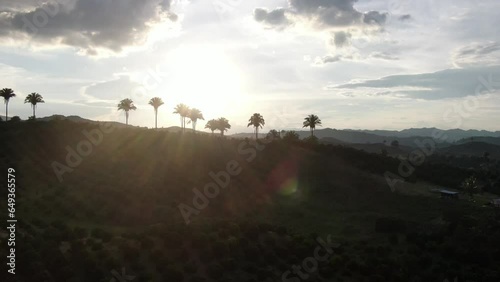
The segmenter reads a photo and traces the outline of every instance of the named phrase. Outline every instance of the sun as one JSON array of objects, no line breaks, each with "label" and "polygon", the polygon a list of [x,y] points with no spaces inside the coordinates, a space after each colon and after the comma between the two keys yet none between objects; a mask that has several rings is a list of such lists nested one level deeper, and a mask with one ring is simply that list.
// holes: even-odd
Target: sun
[{"label": "sun", "polygon": [[203,45],[198,46],[182,46],[170,54],[169,59],[167,63],[173,72],[170,81],[171,92],[175,93],[176,99],[179,103],[184,103],[191,107],[196,107],[203,111],[206,117],[214,117],[223,116],[229,109],[233,110],[241,104],[240,100],[243,90],[242,75],[237,65],[235,65],[225,53],[223,49],[211,46]]}]

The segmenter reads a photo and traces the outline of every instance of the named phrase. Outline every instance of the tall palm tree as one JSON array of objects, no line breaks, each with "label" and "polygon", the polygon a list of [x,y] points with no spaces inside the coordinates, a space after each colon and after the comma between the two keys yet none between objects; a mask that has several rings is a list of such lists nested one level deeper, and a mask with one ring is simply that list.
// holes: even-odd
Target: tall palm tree
[{"label": "tall palm tree", "polygon": [[43,96],[38,93],[34,92],[33,92],[26,97],[24,103],[30,103],[33,111],[33,118],[36,119],[36,108],[38,103],[45,103],[43,99]]},{"label": "tall palm tree", "polygon": [[217,120],[217,129],[221,131],[221,135],[224,136],[224,132],[231,128],[231,126],[226,118],[225,118],[222,117]]},{"label": "tall palm tree", "polygon": [[179,104],[173,109],[176,110],[172,113],[177,114],[179,114],[181,119],[181,127],[183,131],[184,131],[186,123],[186,118],[189,114],[190,112],[190,108],[186,105],[182,103],[180,104]]},{"label": "tall palm tree", "polygon": [[252,126],[255,128],[255,135],[256,141],[258,138],[258,134],[259,128],[262,128],[264,124],[265,126],[265,121],[263,117],[260,113],[254,113],[250,118],[247,127]]},{"label": "tall palm tree", "polygon": [[12,98],[16,96],[16,95],[12,89],[8,88],[5,88],[0,90],[0,97],[3,97],[6,107],[6,121],[8,121],[8,106],[10,98]]},{"label": "tall palm tree", "polygon": [[157,122],[158,108],[164,104],[164,103],[161,98],[157,97],[153,97],[155,98],[151,98],[150,102],[149,100],[149,105],[153,106],[154,107],[155,117],[155,127],[157,130]]},{"label": "tall palm tree", "polygon": [[217,131],[218,127],[218,121],[214,119],[210,120],[209,120],[205,126],[206,129],[210,129],[212,133],[213,134],[216,129]]},{"label": "tall palm tree", "polygon": [[309,127],[311,131],[311,136],[314,136],[314,133],[316,126],[321,126],[322,124],[321,119],[316,115],[312,114],[308,116],[307,116],[304,121],[303,123],[303,127]]},{"label": "tall palm tree", "polygon": [[131,110],[135,110],[137,109],[132,100],[128,98],[121,100],[119,104],[118,105],[118,110],[122,110],[125,111],[126,117],[126,125],[128,125],[129,111]]},{"label": "tall palm tree", "polygon": [[196,125],[198,120],[204,120],[203,114],[202,113],[199,109],[194,108],[190,110],[189,115],[190,121],[188,122],[192,123],[193,129],[193,131],[196,131]]}]

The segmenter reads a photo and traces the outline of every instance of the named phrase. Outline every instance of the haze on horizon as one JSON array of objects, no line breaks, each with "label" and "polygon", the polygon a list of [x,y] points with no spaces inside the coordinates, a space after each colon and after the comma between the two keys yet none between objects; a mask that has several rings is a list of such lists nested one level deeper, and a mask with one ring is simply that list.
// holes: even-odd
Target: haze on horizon
[{"label": "haze on horizon", "polygon": [[[46,103],[37,108],[37,116],[41,117],[55,114],[74,115],[96,120],[124,121],[124,114],[116,109],[117,101],[127,98],[133,99],[138,109],[130,115],[130,124],[150,127],[154,125],[153,109],[147,104],[151,97],[160,96],[166,104],[159,109],[159,127],[179,126],[179,117],[172,113],[175,105],[182,103],[201,109],[206,120],[224,116],[232,123],[228,134],[253,131],[247,125],[248,116],[256,112],[261,113],[267,121],[262,133],[272,129],[299,129],[306,115],[313,113],[321,117],[324,128],[377,129],[398,129],[424,127],[500,130],[500,64],[499,1],[363,0],[257,0],[253,1],[233,0],[147,0],[143,1],[123,0],[19,0],[0,2],[0,88],[13,88],[18,96],[10,101],[9,113],[27,119],[32,109],[23,103],[25,95],[35,91],[42,94]],[[0,106],[0,114],[5,115],[5,109]]]}]

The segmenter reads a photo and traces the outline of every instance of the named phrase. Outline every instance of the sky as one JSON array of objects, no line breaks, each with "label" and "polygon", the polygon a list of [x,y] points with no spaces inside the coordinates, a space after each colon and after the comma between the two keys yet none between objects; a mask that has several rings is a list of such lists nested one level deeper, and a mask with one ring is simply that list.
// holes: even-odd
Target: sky
[{"label": "sky", "polygon": [[[116,109],[121,99],[131,98],[138,109],[130,114],[129,124],[154,127],[154,112],[148,102],[151,97],[161,97],[165,103],[159,110],[159,127],[180,126],[179,117],[172,113],[176,104],[183,103],[201,110],[206,120],[222,117],[228,118],[233,128],[228,133],[253,132],[247,126],[249,117],[256,112],[262,114],[267,122],[262,132],[272,129],[300,129],[305,115],[316,114],[322,119],[324,128],[349,129],[399,129],[425,127],[500,130],[500,33],[496,30],[500,24],[500,1],[426,0],[136,0],[0,0],[0,88],[12,88],[18,96],[9,103],[9,114],[26,119],[31,115],[30,105],[24,104],[24,97],[33,92],[41,93],[46,103],[37,107],[38,118],[55,114],[77,115],[88,119],[125,122],[125,114]],[[206,122],[200,121],[197,129],[202,129]],[[0,114],[5,115],[5,108],[0,106]]]}]

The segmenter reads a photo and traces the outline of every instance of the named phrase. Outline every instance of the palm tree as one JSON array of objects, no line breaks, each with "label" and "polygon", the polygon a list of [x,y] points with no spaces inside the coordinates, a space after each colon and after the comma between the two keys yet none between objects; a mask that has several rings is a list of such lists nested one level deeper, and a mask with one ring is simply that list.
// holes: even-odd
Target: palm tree
[{"label": "palm tree", "polygon": [[186,122],[185,120],[187,116],[188,116],[190,112],[190,108],[186,105],[182,103],[180,104],[179,104],[173,109],[176,110],[172,113],[177,114],[179,114],[181,119],[181,127],[184,132]]},{"label": "palm tree", "polygon": [[271,130],[270,130],[266,137],[268,139],[274,140],[279,139],[281,139],[280,132],[276,131],[278,130],[273,129]]},{"label": "palm tree", "polygon": [[254,113],[250,118],[247,127],[251,126],[255,127],[255,133],[256,141],[258,138],[258,132],[259,128],[262,128],[264,124],[265,126],[265,121],[263,117],[260,113]]},{"label": "palm tree", "polygon": [[308,116],[307,116],[304,121],[303,123],[303,127],[309,127],[311,131],[311,136],[314,136],[314,133],[316,126],[321,126],[322,124],[321,119],[316,115],[312,114]]},{"label": "palm tree", "polygon": [[149,105],[153,106],[154,107],[155,117],[155,127],[157,130],[157,120],[158,108],[164,104],[164,103],[161,98],[157,97],[153,97],[155,98],[151,98],[150,102],[149,100]]},{"label": "palm tree", "polygon": [[118,110],[122,110],[125,111],[126,117],[126,125],[128,125],[129,111],[131,110],[135,110],[137,109],[132,100],[128,98],[121,100],[119,104],[118,105]]},{"label": "palm tree", "polygon": [[36,107],[38,103],[45,103],[43,99],[43,96],[38,93],[34,92],[34,93],[29,94],[25,99],[24,103],[30,103],[33,110],[33,119],[36,119]]},{"label": "palm tree", "polygon": [[217,131],[218,127],[218,121],[214,119],[210,120],[209,120],[205,126],[206,129],[210,129],[212,133],[213,134],[216,129]]},{"label": "palm tree", "polygon": [[194,108],[190,110],[189,115],[190,121],[187,123],[192,123],[193,129],[193,131],[196,131],[196,125],[198,120],[204,120],[204,118],[202,112],[198,109]]},{"label": "palm tree", "polygon": [[8,88],[5,88],[0,90],[0,97],[3,97],[6,107],[6,121],[8,121],[8,106],[10,98],[12,98],[16,96],[16,95],[12,89]]},{"label": "palm tree", "polygon": [[221,131],[221,135],[223,136],[225,131],[226,131],[231,128],[231,126],[226,118],[225,118],[222,117],[217,120],[217,129]]}]

